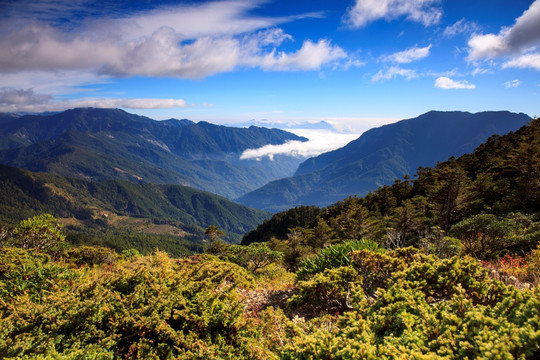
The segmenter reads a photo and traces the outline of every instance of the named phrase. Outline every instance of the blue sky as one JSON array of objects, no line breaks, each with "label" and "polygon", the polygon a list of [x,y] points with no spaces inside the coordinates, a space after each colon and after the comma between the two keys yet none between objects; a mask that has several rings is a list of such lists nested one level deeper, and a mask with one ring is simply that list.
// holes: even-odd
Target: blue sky
[{"label": "blue sky", "polygon": [[419,115],[430,110],[461,110],[465,111],[506,110],[540,116],[540,0],[343,0],[277,1],[249,0],[202,1],[137,1],[117,0],[106,3],[80,0],[0,1],[0,112],[55,111],[81,106],[116,107],[157,119],[185,118],[228,124],[257,120],[288,123],[325,120],[337,128],[359,133],[371,127]]}]

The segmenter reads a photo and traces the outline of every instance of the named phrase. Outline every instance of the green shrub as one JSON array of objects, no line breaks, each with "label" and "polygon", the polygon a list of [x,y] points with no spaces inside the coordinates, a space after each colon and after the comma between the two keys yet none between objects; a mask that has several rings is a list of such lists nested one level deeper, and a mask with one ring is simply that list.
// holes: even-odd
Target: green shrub
[{"label": "green shrub", "polygon": [[387,288],[389,280],[395,272],[402,270],[415,261],[421,258],[418,250],[413,248],[403,248],[385,252],[375,252],[367,250],[362,250],[351,252],[351,263],[361,277],[362,281],[361,284],[363,292],[367,297],[373,297],[377,289],[382,288]]},{"label": "green shrub", "polygon": [[241,296],[237,290],[239,286],[252,286],[253,280],[242,267],[207,256],[184,261],[172,260],[165,253],[158,253],[150,257],[140,257],[131,262],[119,262],[112,271],[99,267],[76,269],[80,277],[73,279],[70,288],[44,293],[39,304],[27,296],[15,294],[0,311],[2,326],[0,330],[0,358],[10,358],[36,356],[59,358],[74,358],[69,354],[92,354],[96,358],[263,359],[271,357],[269,352],[258,345],[257,338],[259,333],[257,328],[248,328],[249,323],[244,317],[244,306]]},{"label": "green shrub", "polygon": [[365,239],[360,240],[351,240],[344,243],[329,246],[319,251],[314,257],[306,259],[303,261],[301,269],[297,273],[298,279],[303,280],[315,274],[320,273],[327,269],[335,268],[351,265],[351,252],[358,250],[382,251],[377,243],[373,241]]},{"label": "green shrub", "polygon": [[283,258],[283,253],[270,249],[266,243],[252,243],[248,245],[233,245],[228,248],[226,252],[226,258],[230,261],[239,265],[253,272],[257,270],[279,261]]},{"label": "green shrub", "polygon": [[[479,262],[470,258],[455,258],[440,260],[434,257],[419,256],[406,249],[402,254],[406,258],[412,256],[415,260],[399,263],[389,259],[398,257],[396,253],[375,254],[361,251],[353,254],[353,263],[354,268],[388,269],[384,285],[376,290],[373,298],[355,298],[352,311],[342,314],[331,329],[320,328],[293,336],[281,350],[281,359],[485,359],[536,359],[540,354],[540,289],[521,291],[489,278]],[[359,267],[360,258],[363,266]]]},{"label": "green shrub", "polygon": [[120,253],[120,257],[124,259],[125,260],[132,260],[138,257],[142,256],[140,252],[136,249],[133,248],[124,250]]},{"label": "green shrub", "polygon": [[465,251],[468,255],[480,257],[485,259],[497,256],[500,251],[512,245],[515,239],[511,236],[517,229],[517,225],[509,219],[505,219],[499,220],[495,215],[489,214],[479,214],[463,220],[453,226],[450,230],[451,234],[460,239],[464,246]]},{"label": "green shrub", "polygon": [[0,303],[0,310],[6,309],[8,303],[19,296],[29,296],[32,301],[40,302],[47,294],[69,286],[69,283],[78,276],[70,270],[51,261],[51,257],[48,254],[38,253],[34,250],[27,251],[19,248],[0,248],[0,299],[6,302]]},{"label": "green shrub", "polygon": [[303,311],[313,316],[323,313],[330,314],[340,313],[352,309],[351,300],[357,286],[361,281],[357,271],[351,266],[343,266],[338,268],[325,269],[322,273],[318,273],[312,276],[307,280],[298,282],[298,293],[288,300],[288,304],[293,307],[303,308]]},{"label": "green shrub", "polygon": [[19,247],[25,249],[35,249],[39,251],[48,251],[53,250],[65,244],[65,237],[60,230],[62,227],[52,215],[48,214],[43,214],[21,221],[12,231],[12,236],[5,245]]},{"label": "green shrub", "polygon": [[97,246],[80,246],[71,248],[66,251],[66,260],[79,266],[84,265],[91,265],[103,264],[110,265],[114,263],[118,257],[115,251],[111,249]]}]

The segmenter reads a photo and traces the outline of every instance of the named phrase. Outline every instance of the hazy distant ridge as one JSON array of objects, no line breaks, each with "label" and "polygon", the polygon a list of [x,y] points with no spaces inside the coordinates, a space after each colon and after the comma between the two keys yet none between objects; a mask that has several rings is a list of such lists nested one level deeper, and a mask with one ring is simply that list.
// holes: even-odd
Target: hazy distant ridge
[{"label": "hazy distant ridge", "polygon": [[530,117],[525,114],[516,114],[505,111],[476,113],[431,111],[416,118],[372,129],[366,132],[356,140],[342,148],[307,160],[300,165],[294,177],[274,181],[238,199],[238,201],[249,206],[274,211],[300,205],[313,205],[324,206],[352,195],[364,195],[382,185],[389,184],[407,174],[413,176],[419,166],[432,166],[453,156],[458,156],[472,151],[492,134],[503,134],[516,130],[529,121]]}]

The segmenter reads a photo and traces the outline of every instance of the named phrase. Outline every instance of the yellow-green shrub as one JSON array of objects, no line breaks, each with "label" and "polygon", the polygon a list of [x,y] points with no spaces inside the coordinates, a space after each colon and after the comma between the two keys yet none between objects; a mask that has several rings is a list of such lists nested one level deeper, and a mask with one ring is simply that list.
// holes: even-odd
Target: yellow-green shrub
[{"label": "yellow-green shrub", "polygon": [[9,358],[31,355],[52,356],[57,353],[68,358],[68,354],[81,353],[99,348],[100,358],[117,357],[207,359],[246,359],[267,358],[268,351],[259,347],[256,340],[258,330],[249,328],[249,324],[243,315],[244,307],[241,297],[236,290],[238,286],[247,287],[252,286],[253,280],[242,267],[209,257],[184,262],[171,259],[164,252],[148,257],[141,257],[131,262],[118,263],[109,271],[99,267],[76,269],[78,276],[68,288],[45,294],[39,303],[24,294],[16,294],[1,308],[0,357]]}]

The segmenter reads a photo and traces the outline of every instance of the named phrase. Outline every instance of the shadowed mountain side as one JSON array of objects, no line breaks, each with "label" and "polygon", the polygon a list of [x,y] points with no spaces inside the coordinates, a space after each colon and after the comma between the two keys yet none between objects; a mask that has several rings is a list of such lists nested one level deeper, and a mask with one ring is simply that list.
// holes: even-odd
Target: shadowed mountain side
[{"label": "shadowed mountain side", "polygon": [[[111,133],[105,134],[101,133],[95,134],[68,132],[54,140],[41,142],[22,148],[0,151],[0,163],[33,171],[47,172],[65,176],[75,176],[89,180],[100,181],[108,179],[121,179],[136,182],[145,182],[165,184],[178,184],[206,190],[224,196],[232,197],[263,185],[274,176],[259,161],[246,161],[241,164],[215,160],[189,160],[168,151],[149,142],[141,142],[131,135],[116,134],[110,139]],[[278,167],[274,171],[278,174],[283,174],[282,169]],[[139,146],[132,146],[136,142]],[[120,142],[115,138],[121,138]]]},{"label": "shadowed mountain side", "polygon": [[169,119],[161,122],[115,109],[76,109],[49,116],[38,116],[4,117],[0,125],[0,160],[4,164],[34,171],[42,171],[94,180],[117,178],[138,182],[168,183],[186,185],[232,198],[236,198],[273,180],[291,175],[300,163],[299,159],[286,156],[275,157],[274,161],[239,160],[240,154],[246,149],[259,147],[269,144],[281,144],[290,140],[308,140],[282,130],[251,127],[247,129],[225,127],[202,122],[196,124],[188,120]]},{"label": "shadowed mountain side", "polygon": [[175,185],[141,184],[117,180],[110,180],[102,182],[96,182],[42,173],[35,173],[15,168],[0,165],[0,222],[5,223],[15,223],[28,217],[45,212],[64,218],[89,219],[102,211],[108,211],[118,215],[152,219],[180,221],[184,225],[205,227],[215,225],[230,234],[229,238],[239,240],[239,237],[267,218],[269,214],[258,210],[248,208],[219,196],[187,187]]},{"label": "shadowed mountain side", "polygon": [[415,174],[418,166],[432,166],[453,156],[458,156],[471,151],[493,134],[504,134],[517,129],[531,120],[527,115],[507,112],[485,112],[474,114],[463,112],[441,112],[433,111],[415,118],[369,130],[359,138],[340,149],[307,160],[301,164],[294,177],[275,181],[241,197],[238,201],[249,206],[274,212],[300,205],[310,205],[325,206],[351,195],[364,195],[380,186],[390,184],[407,174]]}]

